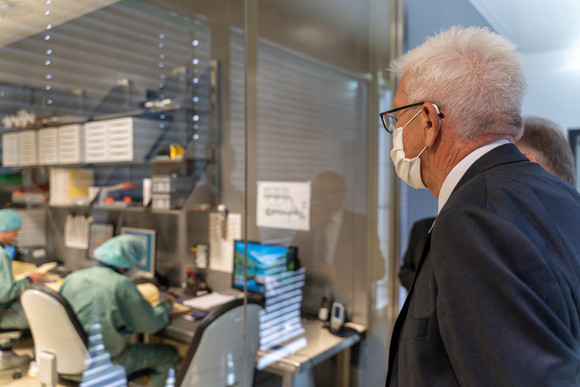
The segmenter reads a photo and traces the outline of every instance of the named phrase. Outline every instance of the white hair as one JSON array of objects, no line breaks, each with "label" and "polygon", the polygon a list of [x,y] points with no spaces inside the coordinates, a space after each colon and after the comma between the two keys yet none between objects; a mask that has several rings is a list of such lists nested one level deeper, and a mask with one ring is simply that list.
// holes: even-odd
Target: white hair
[{"label": "white hair", "polygon": [[521,111],[522,101],[527,85],[521,64],[522,60],[516,45],[500,35],[490,32],[487,28],[455,26],[428,39],[421,45],[391,63],[390,69],[401,76],[406,73],[405,88],[410,103],[423,101],[437,103],[443,112],[459,123],[455,129],[464,141],[472,141],[486,135],[511,137],[515,140],[522,136],[523,129]]}]

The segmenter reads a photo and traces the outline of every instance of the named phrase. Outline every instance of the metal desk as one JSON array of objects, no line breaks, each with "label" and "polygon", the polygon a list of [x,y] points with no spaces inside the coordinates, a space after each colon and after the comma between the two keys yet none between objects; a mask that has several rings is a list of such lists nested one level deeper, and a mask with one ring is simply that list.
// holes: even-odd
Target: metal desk
[{"label": "metal desk", "polygon": [[[340,337],[330,333],[328,329],[324,327],[324,323],[317,320],[302,319],[302,324],[305,330],[306,346],[301,348],[297,351],[285,356],[274,363],[263,369],[265,371],[282,376],[283,382],[283,387],[289,387],[302,384],[297,382],[298,375],[320,363],[334,356],[338,356],[338,364],[337,369],[338,375],[337,379],[339,387],[346,387],[350,386],[350,363],[351,347],[361,340],[361,336],[355,333],[347,337]],[[268,355],[268,352],[258,351],[257,360]]]},{"label": "metal desk", "polygon": [[[301,319],[305,331],[306,345],[294,353],[289,354],[281,358],[264,368],[264,371],[282,376],[283,387],[289,387],[300,385],[298,381],[301,375],[307,370],[334,356],[338,356],[338,365],[337,369],[339,386],[350,386],[350,365],[351,347],[361,340],[360,334],[354,333],[347,337],[339,337],[329,332],[321,321],[315,320]],[[198,321],[191,321],[180,315],[175,315],[168,326],[155,335],[184,343],[188,343],[192,340]],[[272,351],[258,351],[256,362],[268,355]]]}]

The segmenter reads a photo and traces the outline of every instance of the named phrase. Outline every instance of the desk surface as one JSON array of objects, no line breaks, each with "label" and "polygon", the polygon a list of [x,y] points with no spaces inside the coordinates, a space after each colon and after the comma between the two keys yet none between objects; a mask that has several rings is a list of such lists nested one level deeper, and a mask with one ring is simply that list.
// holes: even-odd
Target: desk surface
[{"label": "desk surface", "polygon": [[[305,331],[303,345],[292,353],[282,354],[283,356],[273,360],[264,359],[275,351],[258,351],[257,358],[258,363],[265,360],[267,365],[263,370],[278,374],[284,374],[291,373],[298,374],[349,348],[361,340],[361,337],[357,332],[347,337],[340,337],[333,334],[325,327],[323,322],[316,320],[302,319],[302,324]],[[182,315],[177,315],[172,317],[171,323],[156,335],[169,339],[184,343],[188,343],[192,340],[196,327],[204,320],[192,321]]]},{"label": "desk surface", "polygon": [[[302,324],[305,331],[305,346],[298,349],[294,352],[286,355],[274,362],[264,368],[264,370],[274,373],[281,374],[289,372],[297,374],[318,364],[352,346],[360,341],[361,337],[358,333],[354,333],[347,337],[340,337],[333,334],[326,328],[324,323],[318,320],[302,319]],[[271,351],[264,352],[259,350],[257,356],[258,363],[271,353]]]}]

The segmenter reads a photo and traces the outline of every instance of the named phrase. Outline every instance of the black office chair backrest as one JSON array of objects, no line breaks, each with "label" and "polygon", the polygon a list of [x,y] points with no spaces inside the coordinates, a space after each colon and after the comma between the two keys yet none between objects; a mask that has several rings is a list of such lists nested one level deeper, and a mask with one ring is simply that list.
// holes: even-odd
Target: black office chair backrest
[{"label": "black office chair backrest", "polygon": [[[245,333],[244,330],[244,300],[240,298],[230,301],[210,313],[198,326],[176,379],[176,386],[243,386],[244,364],[246,377],[245,385],[251,387],[253,383],[255,360],[260,338],[259,332],[260,311],[264,308],[258,300],[248,298],[246,315],[247,321]],[[246,346],[244,349],[244,333],[246,337]]]},{"label": "black office chair backrest", "polygon": [[86,366],[86,360],[90,359],[88,348],[88,337],[76,315],[67,300],[58,293],[42,285],[33,285],[21,294],[21,302],[31,330],[37,355],[43,352],[53,353],[57,359],[57,374],[77,375],[82,373]]}]

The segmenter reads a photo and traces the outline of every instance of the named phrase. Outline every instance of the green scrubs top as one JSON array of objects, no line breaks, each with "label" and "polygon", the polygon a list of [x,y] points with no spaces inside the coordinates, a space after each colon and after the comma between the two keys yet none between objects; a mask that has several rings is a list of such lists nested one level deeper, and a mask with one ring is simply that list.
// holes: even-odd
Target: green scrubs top
[{"label": "green scrubs top", "polygon": [[65,278],[59,292],[68,300],[86,332],[90,331],[91,326],[96,322],[100,323],[105,347],[112,357],[119,355],[126,347],[133,333],[155,333],[169,323],[171,307],[170,301],[164,301],[154,308],[149,304],[137,289],[135,282],[109,267],[100,266],[75,271]]},{"label": "green scrubs top", "polygon": [[12,270],[12,265],[11,260],[8,254],[0,244],[0,311],[9,308],[14,301],[18,301],[21,294],[26,288],[30,286],[30,281],[27,279],[23,279],[19,281],[15,281]]}]

